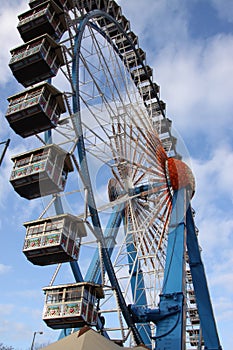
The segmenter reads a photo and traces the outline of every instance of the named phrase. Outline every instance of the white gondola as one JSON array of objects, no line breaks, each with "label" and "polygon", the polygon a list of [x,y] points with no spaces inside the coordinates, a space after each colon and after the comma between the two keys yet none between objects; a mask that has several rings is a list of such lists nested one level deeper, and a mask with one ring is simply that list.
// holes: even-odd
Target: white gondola
[{"label": "white gondola", "polygon": [[139,90],[141,94],[144,101],[149,101],[156,98],[159,93],[160,89],[158,85],[154,82],[151,86],[151,84],[149,84],[142,86],[139,87]]},{"label": "white gondola", "polygon": [[104,297],[103,287],[100,285],[89,282],[80,282],[80,283],[60,285],[58,286],[52,286],[43,288],[45,295],[45,304],[43,314],[43,320],[48,326],[54,329],[69,328],[82,327],[85,325],[89,325],[93,326],[97,324],[99,304],[99,300]]},{"label": "white gondola", "polygon": [[27,42],[39,36],[43,35],[47,33],[56,40],[60,39],[66,30],[66,25],[64,13],[62,9],[58,6],[51,0],[48,0],[37,6],[23,13],[18,16],[19,22],[17,28],[24,42]]},{"label": "white gondola", "polygon": [[61,46],[54,41],[47,33],[26,43],[16,48],[11,50],[12,57],[9,63],[9,66],[13,74],[20,84],[26,87],[50,78],[56,76],[58,70],[64,63],[63,57],[62,55]]},{"label": "white gondola", "polygon": [[[61,9],[65,8],[66,9],[72,9],[74,6],[74,1],[72,0],[54,0],[54,1]],[[30,8],[33,8],[45,2],[45,0],[29,0],[29,4]]]},{"label": "white gondola", "polygon": [[56,127],[61,114],[65,112],[66,110],[61,92],[51,85],[47,83],[42,83],[38,85],[12,96],[8,97],[9,105],[6,113],[6,117],[12,129],[18,134],[23,137],[27,137]]},{"label": "white gondola", "polygon": [[80,9],[85,9],[87,12],[93,10],[97,9],[106,10],[109,0],[77,0],[77,7]]},{"label": "white gondola", "polygon": [[190,319],[190,321],[192,325],[196,325],[200,324],[200,321],[198,312],[197,308],[189,308],[188,311]]},{"label": "white gondola", "polygon": [[62,214],[52,217],[46,218],[24,223],[26,230],[23,252],[29,261],[36,265],[43,266],[53,264],[73,261],[78,259],[81,240],[81,238],[87,235],[83,221],[75,216],[68,214]]},{"label": "white gondola", "polygon": [[195,304],[196,303],[196,299],[194,290],[192,289],[193,290],[188,290],[188,293],[189,301],[191,304]]},{"label": "white gondola", "polygon": [[137,85],[146,81],[148,81],[148,78],[151,78],[153,73],[153,69],[149,66],[145,66],[145,70],[143,67],[136,68],[138,69],[132,71],[131,74],[133,78],[136,85]]},{"label": "white gondola", "polygon": [[13,170],[11,174],[10,181],[16,192],[21,196],[28,199],[38,198],[43,196],[60,192],[64,190],[67,178],[69,172],[73,171],[73,168],[70,157],[63,149],[54,144],[50,144],[13,157],[12,159],[14,163]]},{"label": "white gondola", "polygon": [[[102,18],[98,20],[98,22],[100,26],[106,33],[111,39],[115,39],[117,40],[122,33],[121,31],[116,24],[107,19],[103,18]],[[128,31],[130,30],[130,24],[126,17],[122,15],[119,15],[117,19],[119,25],[121,26],[123,30]]]},{"label": "white gondola", "polygon": [[131,31],[126,35],[128,36],[127,38],[123,36],[120,37],[116,39],[115,43],[118,48],[120,53],[123,54],[126,52],[131,51],[132,49],[132,45],[135,45],[135,47],[138,43],[138,38],[135,34],[135,33]]},{"label": "white gondola", "polygon": [[146,57],[146,55],[144,51],[140,48],[136,48],[136,54],[134,50],[133,50],[126,52],[125,53],[123,56],[123,61],[124,59],[125,63],[130,69],[135,67],[135,68],[141,65],[141,63],[145,61]]},{"label": "white gondola", "polygon": [[202,339],[200,339],[200,330],[198,329],[192,329],[194,328],[187,330],[187,333],[189,334],[189,338],[190,344],[192,346],[198,347],[196,346],[204,345],[204,343]]}]

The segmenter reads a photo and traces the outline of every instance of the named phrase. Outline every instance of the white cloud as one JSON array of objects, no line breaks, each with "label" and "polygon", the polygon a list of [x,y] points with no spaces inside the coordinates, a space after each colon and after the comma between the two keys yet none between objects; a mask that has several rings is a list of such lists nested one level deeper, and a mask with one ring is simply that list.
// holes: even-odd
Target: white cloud
[{"label": "white cloud", "polygon": [[0,264],[0,275],[3,274],[8,273],[11,269],[12,267],[9,265]]},{"label": "white cloud", "polygon": [[[185,133],[184,137],[188,135],[196,136],[199,131],[205,134],[210,142],[214,139],[221,140],[227,128],[231,125],[233,102],[232,98],[233,82],[231,78],[233,74],[233,66],[231,58],[233,54],[233,35],[222,33],[207,39],[193,39],[188,34],[188,18],[187,8],[184,1],[160,1],[152,2],[147,0],[141,3],[132,0],[126,1],[122,0],[121,4],[123,11],[132,22],[132,28],[139,36],[141,46],[147,52],[147,63],[154,68],[154,79],[161,87],[161,97],[167,104],[168,117],[172,119],[175,126],[181,133]],[[224,1],[224,7],[222,1],[214,0],[218,4],[219,10],[224,8],[229,14],[232,4],[228,1]]]},{"label": "white cloud", "polygon": [[232,301],[230,304],[229,299],[228,299],[224,297],[220,297],[216,302],[215,304],[215,308],[219,314],[219,320],[217,321],[224,320],[228,320],[230,323],[232,320],[233,316]]},{"label": "white cloud", "polygon": [[162,48],[169,38],[169,41],[175,45],[179,41],[184,41],[187,37],[187,22],[185,1],[181,0],[166,1],[162,0],[155,1],[147,0],[135,3],[135,0],[122,0],[120,3],[124,14],[131,21],[131,28],[138,36],[143,49],[146,45],[152,49],[157,45]]},{"label": "white cloud", "polygon": [[231,58],[233,54],[233,36],[227,35],[219,35],[205,42],[195,42],[189,41],[176,48],[169,44],[160,52],[153,65],[158,71],[156,78],[158,82],[162,86],[161,97],[167,102],[168,112],[174,123],[181,133],[196,133],[200,130],[208,135],[219,139],[224,131],[230,125],[232,117],[231,112],[233,105],[231,93],[233,89],[233,82],[231,78],[233,74],[233,66]]},{"label": "white cloud", "polygon": [[[197,205],[204,209],[207,205],[207,203],[213,204],[217,207],[219,203],[216,201],[220,198],[224,198],[226,202],[233,200],[233,179],[231,175],[232,170],[233,166],[233,152],[229,145],[221,145],[221,148],[217,148],[213,153],[212,157],[208,161],[208,159],[203,160],[193,159],[193,165],[194,173],[196,178],[198,189],[198,196],[194,198],[197,202]],[[229,208],[223,208],[226,209],[231,209]]]},{"label": "white cloud", "polygon": [[14,305],[12,304],[0,304],[0,309],[1,315],[6,315],[4,316],[11,314],[14,308]]},{"label": "white cloud", "polygon": [[227,252],[229,253],[224,255],[228,257],[225,262],[222,262],[216,266],[215,273],[211,275],[211,280],[210,278],[211,286],[216,289],[216,286],[220,288],[224,285],[225,290],[225,294],[226,296],[227,292],[232,299],[233,291],[233,275],[231,267],[233,262],[231,258],[230,257],[231,252],[229,251]]},{"label": "white cloud", "polygon": [[[229,254],[227,254],[228,249],[232,249],[232,242],[231,238],[233,230],[232,208],[233,192],[233,180],[230,174],[233,166],[233,153],[227,146],[217,149],[209,160],[201,161],[193,158],[192,162],[197,184],[197,191],[193,200],[193,208],[197,211],[196,218],[197,225],[200,231],[199,239],[207,257],[211,259],[215,257],[216,251],[218,251],[218,260],[214,264],[218,264],[220,259],[225,260],[225,257],[229,262]],[[211,263],[209,265],[211,268]]]}]

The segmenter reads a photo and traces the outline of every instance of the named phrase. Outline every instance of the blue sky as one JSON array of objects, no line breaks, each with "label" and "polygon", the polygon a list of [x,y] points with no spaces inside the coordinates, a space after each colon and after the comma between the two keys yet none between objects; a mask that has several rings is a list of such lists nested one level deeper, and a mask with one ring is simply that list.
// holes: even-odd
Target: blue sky
[{"label": "blue sky", "polygon": [[[231,174],[233,167],[233,93],[233,2],[229,0],[146,0],[141,1],[129,0],[120,0],[119,2],[126,17],[130,20],[133,31],[138,35],[140,46],[147,52],[147,63],[154,68],[154,79],[161,87],[161,99],[167,103],[167,116],[172,119],[175,130],[183,144],[182,148],[187,148],[197,185],[193,206],[196,211],[196,224],[199,229],[199,241],[202,248],[202,256],[205,266],[221,341],[224,350],[231,350],[233,342],[232,328],[233,324],[233,242],[232,238],[233,228],[232,210],[233,192],[233,179]],[[0,142],[11,137],[11,143],[3,165],[0,170],[0,233],[1,237],[0,268],[1,297],[0,302],[0,341],[19,350],[29,349],[34,331],[43,331],[44,335],[37,335],[37,343],[44,343],[56,340],[58,332],[50,331],[41,320],[43,301],[42,287],[48,285],[54,269],[53,267],[46,268],[36,267],[27,262],[21,251],[25,232],[22,223],[37,217],[43,205],[40,200],[29,202],[17,196],[8,181],[12,165],[10,157],[24,150],[32,148],[32,140],[24,140],[13,134],[4,118],[7,105],[7,97],[22,89],[13,77],[8,67],[10,57],[9,50],[21,42],[16,29],[17,23],[17,15],[29,8],[26,0],[3,0],[0,12],[1,31],[0,36],[1,47],[0,56],[0,109],[1,117]]]}]

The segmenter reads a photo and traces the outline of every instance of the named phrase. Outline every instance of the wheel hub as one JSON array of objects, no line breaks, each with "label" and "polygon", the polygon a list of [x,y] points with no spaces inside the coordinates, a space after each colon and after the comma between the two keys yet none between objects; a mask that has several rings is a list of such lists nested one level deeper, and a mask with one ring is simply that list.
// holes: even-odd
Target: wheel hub
[{"label": "wheel hub", "polygon": [[186,188],[190,190],[191,195],[191,199],[192,198],[195,192],[195,179],[193,174],[190,168],[183,161],[173,158],[169,158],[166,162],[166,174],[168,181],[169,186],[174,190],[178,190],[182,188]]}]

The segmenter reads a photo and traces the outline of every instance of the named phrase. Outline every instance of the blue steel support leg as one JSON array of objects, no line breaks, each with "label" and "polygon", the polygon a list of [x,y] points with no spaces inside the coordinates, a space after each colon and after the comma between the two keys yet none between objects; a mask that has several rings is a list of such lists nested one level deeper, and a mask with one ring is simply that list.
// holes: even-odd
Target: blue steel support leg
[{"label": "blue steel support leg", "polygon": [[[145,287],[142,273],[140,273],[140,267],[139,262],[137,258],[137,253],[134,246],[132,239],[132,235],[127,237],[127,247],[129,267],[129,275],[132,275],[131,284],[132,293],[136,294],[135,295],[135,304],[138,305],[143,306],[147,304],[145,292]],[[111,216],[104,234],[105,239],[107,247],[110,257],[112,253],[119,228],[124,215],[124,204],[115,207],[112,216]],[[86,281],[92,281],[97,283],[101,283],[101,277],[99,255],[99,251],[100,250],[96,249],[93,258],[86,275],[85,278]],[[151,333],[150,327],[148,323],[144,324],[137,325],[138,330],[142,338],[145,345],[151,348],[151,341],[150,337]]]},{"label": "blue steel support leg", "polygon": [[195,228],[191,207],[189,206],[187,213],[187,248],[188,252],[190,269],[193,283],[200,321],[201,328],[205,346],[205,349],[212,350],[218,350],[222,349],[219,339],[216,325],[211,302],[203,263],[202,262],[196,233]]},{"label": "blue steel support leg", "polygon": [[173,204],[168,236],[168,242],[167,253],[164,276],[164,283],[162,293],[160,300],[159,310],[160,314],[167,315],[157,322],[156,335],[156,350],[185,350],[185,336],[184,332],[185,318],[186,313],[184,296],[185,282],[185,237],[186,231],[184,214],[185,216],[185,211],[186,193],[184,189],[174,192],[173,200]]},{"label": "blue steel support leg", "polygon": [[[111,256],[113,250],[116,243],[116,239],[118,232],[120,226],[122,221],[124,210],[124,204],[120,204],[122,205],[115,206],[112,214],[107,225],[106,229],[104,233],[104,237],[107,250],[108,250],[109,256]],[[98,247],[95,251],[94,255],[87,272],[85,277],[85,281],[91,281],[97,283],[101,283],[101,276],[100,265],[99,254],[99,250]]]},{"label": "blue steel support leg", "polygon": [[[145,290],[145,286],[144,282],[143,275],[140,269],[140,261],[138,260],[137,253],[135,246],[133,242],[133,235],[129,233],[126,240],[126,244],[128,257],[129,269],[129,275],[133,277],[131,277],[131,288],[133,296],[134,301],[134,305],[141,307],[146,306],[147,302]],[[137,324],[138,330],[143,340],[143,342],[147,347],[151,349],[151,329],[149,323],[145,323],[143,324]]]}]

